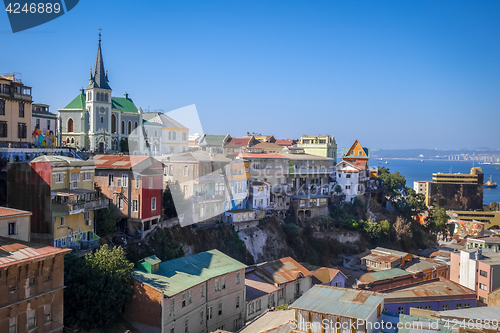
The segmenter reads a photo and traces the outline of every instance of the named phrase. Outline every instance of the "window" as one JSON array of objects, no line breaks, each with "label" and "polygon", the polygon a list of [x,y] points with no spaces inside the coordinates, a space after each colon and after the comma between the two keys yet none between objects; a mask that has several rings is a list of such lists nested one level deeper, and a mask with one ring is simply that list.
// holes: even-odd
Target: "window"
[{"label": "window", "polygon": [[186,139],[186,134],[184,131],[182,134],[182,140],[185,141]]},{"label": "window", "polygon": [[486,303],[486,298],[479,296],[479,299],[478,300],[483,303],[486,304],[487,302]]},{"label": "window", "polygon": [[213,319],[212,318],[212,307],[209,307],[208,309],[207,316],[207,320]]},{"label": "window", "polygon": [[188,326],[189,322],[187,317],[185,321],[185,333],[188,333]]},{"label": "window", "polygon": [[456,309],[462,309],[463,307],[462,303],[457,303],[456,305]]},{"label": "window", "polygon": [[173,132],[173,140],[176,140],[176,132]]},{"label": "window", "polygon": [[117,187],[122,187],[122,178],[117,178]]},{"label": "window", "polygon": [[236,284],[240,284],[240,273],[239,271],[236,275]]},{"label": "window", "polygon": [[60,218],[60,226],[64,226],[65,224],[65,217],[63,216],[61,217]]},{"label": "window", "polygon": [[138,210],[138,200],[133,200],[132,203],[132,210],[133,212],[137,212]]},{"label": "window", "polygon": [[201,286],[200,294],[200,298],[203,298],[204,296],[204,285]]},{"label": "window", "polygon": [[464,308],[470,308],[471,307],[471,303],[464,303]]},{"label": "window", "polygon": [[73,132],[74,130],[74,124],[72,119],[70,118],[67,123],[67,132]]},{"label": "window", "polygon": [[220,288],[223,290],[225,290],[226,286],[226,278],[224,277],[222,278],[221,279],[222,283],[222,287]]},{"label": "window", "polygon": [[170,154],[174,154],[174,147],[170,147]]},{"label": "window", "polygon": [[38,117],[36,120],[36,128],[39,129],[40,129],[40,120]]},{"label": "window", "polygon": [[346,185],[345,188],[346,189],[350,189],[350,185]]},{"label": "window", "polygon": [[83,172],[83,181],[90,181],[91,179],[91,172]]},{"label": "window", "polygon": [[423,306],[418,306],[415,308],[419,309],[423,309]]},{"label": "window", "polygon": [[400,314],[404,314],[404,307],[398,307],[398,313]]},{"label": "window", "polygon": [[50,304],[46,304],[45,306],[44,304],[44,323],[49,323],[51,320],[51,306]]},{"label": "window", "polygon": [[181,306],[183,309],[186,305],[186,303],[187,293],[183,293],[182,296]]},{"label": "window", "polygon": [[487,277],[488,275],[486,271],[480,270],[480,276]]},{"label": "window", "polygon": [[424,308],[426,310],[432,310],[432,305],[425,305]]},{"label": "window", "polygon": [[134,129],[137,129],[138,125],[138,124],[137,120],[134,124]]},{"label": "window", "polygon": [[284,288],[281,288],[278,292],[278,297],[281,298],[279,299],[284,298]]},{"label": "window", "polygon": [[122,187],[128,187],[128,175],[122,175]]},{"label": "window", "polygon": [[154,136],[157,137],[158,135],[158,133],[156,129],[155,128]]},{"label": "window", "polygon": [[20,139],[27,138],[27,128],[26,123],[18,123],[18,138]]},{"label": "window", "polygon": [[0,121],[0,137],[5,137],[3,138],[7,137],[7,122],[3,121]]},{"label": "window", "polygon": [[257,205],[262,205],[263,203],[263,199],[258,199],[257,201]]},{"label": "window", "polygon": [[218,315],[221,316],[222,314],[222,303],[219,303],[218,306]]},{"label": "window", "polygon": [[154,210],[152,211],[156,210],[156,197],[155,197],[151,199],[151,210]]},{"label": "window", "polygon": [[200,325],[202,325],[204,321],[204,315],[203,310],[201,310],[200,315]]},{"label": "window", "polygon": [[0,100],[0,115],[5,115],[5,102],[4,100]]},{"label": "window", "polygon": [[481,290],[488,290],[487,286],[484,284],[480,283],[479,286]]},{"label": "window", "polygon": [[140,188],[141,179],[139,176],[137,179],[136,177],[135,184],[135,188],[138,189]]},{"label": "window", "polygon": [[117,132],[117,120],[115,114],[112,114],[111,117],[111,131],[113,134]]},{"label": "window", "polygon": [[24,103],[19,103],[19,117],[24,118],[24,113],[25,109],[24,107]]},{"label": "window", "polygon": [[183,176],[188,176],[189,172],[189,168],[186,164],[183,169]]},{"label": "window", "polygon": [[76,189],[74,188],[78,188],[79,173],[71,173],[70,176],[71,188]]},{"label": "window", "polygon": [[175,309],[175,299],[172,298],[170,304],[171,302],[170,307],[171,314],[172,313],[174,313]]},{"label": "window", "polygon": [[10,222],[8,225],[9,229],[8,230],[8,234],[11,235],[16,235],[16,222]]},{"label": "window", "polygon": [[131,121],[128,121],[128,134],[131,134],[132,128]]},{"label": "window", "polygon": [[261,310],[261,299],[259,299],[256,303],[257,307],[256,305],[256,310],[259,311]]},{"label": "window", "polygon": [[113,186],[113,175],[108,175],[108,186]]},{"label": "window", "polygon": [[442,311],[445,311],[449,309],[449,305],[447,304],[443,304],[442,307]]},{"label": "window", "polygon": [[36,312],[35,310],[31,310],[27,312],[28,322],[28,329],[30,330],[36,327]]},{"label": "window", "polygon": [[351,174],[346,174],[346,178],[351,178]]},{"label": "window", "polygon": [[125,134],[125,121],[122,121],[121,124],[121,134]]},{"label": "window", "polygon": [[9,276],[8,280],[9,292],[12,293],[16,292],[17,290],[17,276],[13,275],[15,276]]},{"label": "window", "polygon": [[16,325],[17,323],[17,317],[12,317],[14,318],[9,318],[9,333],[17,333]]},{"label": "window", "polygon": [[153,178],[151,177],[149,177],[149,187],[150,189],[153,188]]},{"label": "window", "polygon": [[169,132],[169,140],[173,139],[172,138],[172,132]]},{"label": "window", "polygon": [[240,297],[238,294],[236,297],[236,306],[234,307],[239,308],[240,298]]},{"label": "window", "polygon": [[103,123],[104,117],[100,117],[101,123]]}]

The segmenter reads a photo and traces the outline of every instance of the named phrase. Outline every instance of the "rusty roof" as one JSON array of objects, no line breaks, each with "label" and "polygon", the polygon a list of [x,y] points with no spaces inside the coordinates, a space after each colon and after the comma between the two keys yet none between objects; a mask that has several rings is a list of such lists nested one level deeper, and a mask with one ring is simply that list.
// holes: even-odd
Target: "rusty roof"
[{"label": "rusty roof", "polygon": [[273,284],[255,280],[256,279],[245,278],[246,294],[246,301],[250,301],[268,294],[278,291],[280,289]]},{"label": "rusty roof", "polygon": [[359,282],[364,283],[368,283],[390,279],[401,277],[412,277],[413,273],[407,272],[399,268],[392,268],[394,269],[389,269],[381,271],[363,274],[358,280]]},{"label": "rusty roof", "polygon": [[258,276],[263,278],[269,282],[275,283],[277,285],[282,284],[293,281],[300,277],[304,277],[311,276],[312,273],[292,258],[290,257],[283,258],[261,264],[257,265],[254,272]]},{"label": "rusty roof", "polygon": [[443,263],[436,262],[431,260],[418,259],[409,263],[404,267],[406,271],[414,273],[421,272],[426,270],[447,267],[447,265]]},{"label": "rusty roof", "polygon": [[439,281],[434,281],[408,287],[386,293],[385,302],[387,304],[396,303],[404,301],[409,301],[411,300],[416,302],[420,301],[427,301],[431,298],[453,298],[455,299],[459,296],[463,296],[468,299],[475,299],[476,296],[475,291],[465,287],[459,284],[441,277]]},{"label": "rusty roof", "polygon": [[253,148],[257,148],[268,149],[273,148],[279,151],[280,151],[284,148],[278,144],[269,142],[262,142],[253,146]]},{"label": "rusty roof", "polygon": [[123,155],[124,156],[116,155],[95,155],[94,160],[97,169],[129,169],[138,164],[150,158],[149,156],[145,156]]},{"label": "rusty roof", "polygon": [[28,261],[40,259],[50,255],[61,254],[61,253],[66,254],[72,251],[69,249],[64,249],[32,243],[0,236],[0,267],[5,267],[10,265]]},{"label": "rusty roof", "polygon": [[324,267],[320,267],[322,268],[317,269],[311,273],[314,275],[315,279],[316,278],[322,283],[330,283],[339,273],[345,276],[340,270]]},{"label": "rusty roof", "polygon": [[15,216],[32,215],[32,213],[28,211],[21,210],[10,208],[4,207],[0,207],[0,217],[11,217]]},{"label": "rusty roof", "polygon": [[399,259],[401,259],[401,257],[393,255],[387,255],[377,254],[371,253],[373,254],[368,254],[367,256],[360,258],[362,259],[371,260],[371,261],[388,263],[391,262],[393,262]]},{"label": "rusty roof", "polygon": [[374,292],[321,285],[316,285],[304,293],[300,298],[290,305],[290,308],[304,310],[313,312],[357,319],[368,319],[371,315],[384,300],[384,294]]}]

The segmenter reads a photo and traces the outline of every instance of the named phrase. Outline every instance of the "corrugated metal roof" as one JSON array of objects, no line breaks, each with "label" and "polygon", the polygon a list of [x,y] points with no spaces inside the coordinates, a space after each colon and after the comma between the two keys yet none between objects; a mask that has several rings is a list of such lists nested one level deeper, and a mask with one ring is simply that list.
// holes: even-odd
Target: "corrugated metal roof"
[{"label": "corrugated metal roof", "polygon": [[255,267],[254,273],[259,276],[270,282],[277,284],[281,284],[289,282],[296,280],[299,276],[312,276],[312,273],[292,258],[290,257],[287,257],[265,263],[259,265]]},{"label": "corrugated metal roof", "polygon": [[394,268],[392,269],[391,269],[375,272],[363,274],[359,279],[360,282],[368,283],[381,280],[390,279],[397,277],[404,276],[412,276],[413,274],[411,273],[398,268]]},{"label": "corrugated metal roof", "polygon": [[384,254],[389,254],[402,257],[407,256],[409,253],[404,252],[386,248],[380,247],[376,247],[375,249],[371,250],[372,254],[374,252],[378,252]]},{"label": "corrugated metal roof", "polygon": [[237,270],[246,268],[247,266],[215,249],[186,257],[180,258],[160,263],[158,270],[150,274],[135,269],[133,276],[137,280],[150,285],[155,288],[163,292],[166,296],[170,297],[212,278],[232,272]]},{"label": "corrugated metal roof", "polygon": [[446,267],[447,265],[443,263],[440,263],[429,260],[418,259],[413,261],[409,263],[408,264],[405,268],[406,271],[414,273],[421,272],[426,270],[431,269],[442,267]]},{"label": "corrugated metal roof", "polygon": [[339,273],[343,275],[343,274],[340,270],[324,267],[322,267],[312,272],[314,276],[315,277],[322,283],[330,283]]},{"label": "corrugated metal roof", "polygon": [[46,256],[61,253],[67,253],[71,252],[71,249],[64,249],[27,242],[0,236],[0,267],[8,266],[12,264],[16,264],[21,262],[45,257]]},{"label": "corrugated metal roof", "polygon": [[290,308],[316,312],[323,314],[327,314],[365,320],[376,310],[378,305],[384,301],[384,294],[374,292],[334,287],[322,285],[315,285],[291,305]]},{"label": "corrugated metal roof", "polygon": [[144,156],[124,155],[123,156],[117,155],[95,155],[94,159],[97,169],[129,169],[138,164],[152,157]]},{"label": "corrugated metal roof", "polygon": [[437,312],[437,316],[443,318],[458,318],[462,319],[485,320],[490,320],[490,321],[494,320],[498,321],[500,317],[500,306],[493,306],[489,307],[480,307],[464,309],[443,311]]},{"label": "corrugated metal roof", "polygon": [[246,300],[249,301],[277,291],[279,290],[279,288],[272,284],[264,282],[245,278],[246,294]]},{"label": "corrugated metal roof", "polygon": [[386,303],[397,303],[401,299],[429,297],[437,297],[441,298],[447,296],[457,296],[464,295],[475,296],[475,291],[443,278],[441,280],[403,288],[386,294]]}]

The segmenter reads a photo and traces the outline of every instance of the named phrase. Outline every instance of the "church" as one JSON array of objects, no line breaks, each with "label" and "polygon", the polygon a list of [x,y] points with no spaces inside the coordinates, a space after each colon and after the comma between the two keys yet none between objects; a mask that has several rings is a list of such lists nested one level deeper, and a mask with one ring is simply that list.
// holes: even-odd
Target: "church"
[{"label": "church", "polygon": [[138,109],[127,93],[122,97],[112,97],[112,90],[109,84],[107,71],[104,66],[101,45],[101,33],[99,33],[99,43],[94,67],[91,71],[88,85],[85,89],[81,89],[79,94],[65,108],[59,109],[59,139],[62,145],[79,149],[85,148],[88,150],[103,153],[112,153],[118,151],[125,151],[134,154],[147,153],[150,149],[147,138],[143,136],[143,114],[142,109]]}]

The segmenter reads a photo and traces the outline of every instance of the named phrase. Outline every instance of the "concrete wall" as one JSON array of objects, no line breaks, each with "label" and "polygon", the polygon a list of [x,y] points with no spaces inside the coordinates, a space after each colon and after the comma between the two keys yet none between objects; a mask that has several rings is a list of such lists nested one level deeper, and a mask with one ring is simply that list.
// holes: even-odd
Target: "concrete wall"
[{"label": "concrete wall", "polygon": [[[31,214],[28,215],[15,217],[5,218],[0,218],[0,236],[2,236],[25,241],[30,241],[30,232]],[[9,223],[16,223],[16,234],[12,235],[9,235]]]}]

